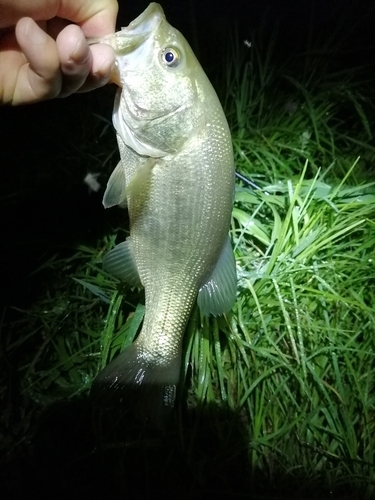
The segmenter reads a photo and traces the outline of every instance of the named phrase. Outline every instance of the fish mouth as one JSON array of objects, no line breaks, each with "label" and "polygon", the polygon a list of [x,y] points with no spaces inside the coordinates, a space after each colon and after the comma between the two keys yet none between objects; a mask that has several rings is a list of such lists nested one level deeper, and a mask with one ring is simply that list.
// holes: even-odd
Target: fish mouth
[{"label": "fish mouth", "polygon": [[151,33],[155,31],[162,22],[166,20],[164,13],[160,5],[156,3],[151,3],[142,14],[141,14],[126,27],[115,33],[114,35],[110,35],[112,42],[111,44],[118,56],[124,55],[134,51],[136,49],[149,37]]},{"label": "fish mouth", "polygon": [[132,34],[135,35],[147,35],[156,29],[161,22],[166,20],[164,12],[162,8],[159,4],[155,3],[150,3],[150,5],[135,19],[127,26],[129,27],[123,28],[120,32],[116,33],[121,37],[122,33],[126,33],[128,35]]},{"label": "fish mouth", "polygon": [[[161,6],[156,3],[151,3],[143,12],[126,27],[115,33],[101,38],[91,38],[87,39],[89,45],[99,43],[107,44],[113,47],[117,57],[126,55],[131,53],[137,49],[149,38],[151,33],[155,31],[162,22],[166,20],[164,12]],[[110,81],[122,87],[118,65],[117,63],[112,75]]]}]

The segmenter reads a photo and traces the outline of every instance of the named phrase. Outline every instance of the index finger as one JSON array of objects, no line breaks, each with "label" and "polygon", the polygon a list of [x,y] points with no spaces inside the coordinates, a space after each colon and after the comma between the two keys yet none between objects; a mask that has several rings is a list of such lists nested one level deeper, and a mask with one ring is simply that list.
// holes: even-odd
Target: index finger
[{"label": "index finger", "polygon": [[92,0],[89,2],[86,0],[62,0],[57,16],[74,22],[80,26],[86,37],[90,37],[103,36],[114,32],[118,8],[118,4],[116,0]]}]

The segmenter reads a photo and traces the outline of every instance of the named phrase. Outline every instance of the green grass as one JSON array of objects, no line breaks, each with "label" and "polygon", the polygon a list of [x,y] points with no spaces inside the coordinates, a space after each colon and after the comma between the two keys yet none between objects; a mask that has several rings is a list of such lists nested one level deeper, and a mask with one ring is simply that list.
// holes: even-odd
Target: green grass
[{"label": "green grass", "polygon": [[[276,498],[279,487],[305,498],[314,490],[328,492],[358,491],[365,498],[373,498],[375,486],[375,185],[371,180],[375,151],[373,136],[375,114],[368,83],[356,79],[352,71],[318,73],[318,67],[310,66],[311,71],[279,68],[272,62],[272,45],[264,55],[255,48],[242,54],[237,46],[233,64],[228,64],[225,85],[229,92],[223,100],[232,131],[237,170],[253,179],[261,188],[253,191],[241,183],[237,185],[230,233],[235,251],[238,275],[238,298],[232,313],[217,319],[202,318],[195,308],[185,335],[182,374],[183,391],[177,408],[182,445],[191,461],[198,459],[194,472],[199,476],[208,468],[210,454],[201,435],[211,431],[224,452],[218,455],[224,468],[234,460],[245,460],[250,480],[270,482]],[[17,396],[25,414],[15,427],[11,423],[13,388],[0,381],[3,403],[6,409],[1,421],[3,454],[8,460],[27,447],[37,417],[49,404],[87,396],[93,378],[104,365],[134,340],[143,318],[142,294],[116,281],[101,269],[102,255],[126,235],[123,228],[100,238],[94,246],[80,246],[68,257],[56,254],[36,270],[32,279],[49,282],[29,308],[8,307],[3,316],[2,351],[4,360],[18,360],[4,371],[8,379],[16,365],[20,392]],[[239,428],[240,439],[231,444],[226,429]],[[106,164],[113,151],[102,152]],[[238,445],[245,456],[238,458]]]}]

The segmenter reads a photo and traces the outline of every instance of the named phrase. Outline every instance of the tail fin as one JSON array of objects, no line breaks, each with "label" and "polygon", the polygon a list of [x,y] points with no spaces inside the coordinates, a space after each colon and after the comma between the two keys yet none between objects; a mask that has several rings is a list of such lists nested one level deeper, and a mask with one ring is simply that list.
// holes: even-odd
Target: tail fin
[{"label": "tail fin", "polygon": [[166,365],[157,364],[145,359],[140,348],[135,342],[125,350],[100,372],[93,383],[90,394],[98,405],[111,406],[112,402],[117,406],[119,402],[124,408],[132,409],[136,415],[149,423],[158,427],[162,426],[171,416],[175,401],[181,360],[177,359]]}]

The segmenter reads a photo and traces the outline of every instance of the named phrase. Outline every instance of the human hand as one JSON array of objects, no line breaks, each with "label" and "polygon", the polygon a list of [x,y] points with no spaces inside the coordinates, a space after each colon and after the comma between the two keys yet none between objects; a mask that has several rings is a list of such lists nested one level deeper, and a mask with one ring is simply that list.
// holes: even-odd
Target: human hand
[{"label": "human hand", "polygon": [[118,6],[116,0],[32,0],[0,0],[0,102],[15,105],[35,102],[56,97],[64,97],[78,91],[83,92],[105,85],[109,81],[115,61],[114,50],[107,44],[88,45],[85,37],[100,37],[114,32]]}]

